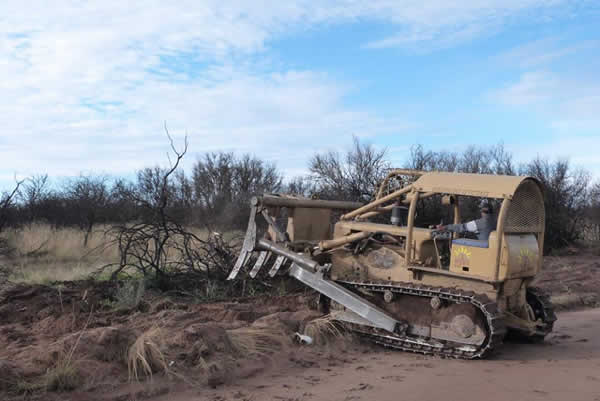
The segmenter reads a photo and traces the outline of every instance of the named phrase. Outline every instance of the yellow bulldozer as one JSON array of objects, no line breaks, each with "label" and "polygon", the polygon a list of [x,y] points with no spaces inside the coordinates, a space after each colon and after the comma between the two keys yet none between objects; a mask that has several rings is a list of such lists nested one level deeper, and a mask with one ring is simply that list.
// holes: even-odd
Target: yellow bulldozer
[{"label": "yellow bulldozer", "polygon": [[[320,293],[321,307],[336,309],[334,316],[350,330],[375,343],[401,350],[468,359],[484,357],[500,345],[508,332],[540,342],[552,329],[556,317],[548,297],[530,284],[542,266],[545,212],[542,186],[534,177],[392,170],[383,181],[373,201],[367,204],[341,201],[316,200],[282,195],[265,195],[252,198],[250,218],[242,249],[229,278],[234,279],[245,266],[253,279],[263,266],[270,266],[269,275],[288,274]],[[438,204],[452,220],[452,224],[417,227],[417,210],[420,203]],[[468,222],[461,220],[461,204],[471,204],[478,200],[485,200],[486,226],[479,220]],[[489,212],[494,203],[498,212]]]}]

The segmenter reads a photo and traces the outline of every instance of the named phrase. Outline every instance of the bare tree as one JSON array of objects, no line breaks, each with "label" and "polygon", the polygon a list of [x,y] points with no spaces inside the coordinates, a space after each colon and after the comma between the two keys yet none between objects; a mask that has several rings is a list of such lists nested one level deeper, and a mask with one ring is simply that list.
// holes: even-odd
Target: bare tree
[{"label": "bare tree", "polygon": [[19,196],[21,188],[25,180],[16,180],[16,184],[12,191],[2,193],[0,196],[0,232],[2,232],[6,227],[8,225],[10,212],[15,207],[15,202]]},{"label": "bare tree", "polygon": [[311,197],[318,191],[313,181],[308,177],[298,176],[291,179],[285,186],[284,192],[289,194],[306,197]]},{"label": "bare tree", "polygon": [[512,154],[507,151],[502,143],[500,143],[489,150],[491,160],[492,164],[491,169],[494,174],[509,175],[515,175],[517,172],[513,160]]},{"label": "bare tree", "polygon": [[84,242],[84,246],[87,246],[89,238],[95,225],[103,218],[103,214],[106,210],[109,200],[110,192],[107,184],[108,178],[103,176],[83,175],[69,181],[65,190],[65,197],[69,206],[69,211],[76,219],[77,223],[81,229],[85,231]]},{"label": "bare tree", "polygon": [[[489,148],[470,146],[461,152],[437,151],[425,150],[421,144],[411,147],[409,156],[405,164],[405,168],[427,171],[439,171],[486,174],[498,174],[515,175],[515,169],[511,154],[505,149],[502,143]],[[438,201],[433,199],[419,201],[418,210],[418,224],[437,224],[441,221],[451,219],[446,208],[441,208]],[[461,203],[461,215],[465,218],[475,218],[479,215],[478,202],[475,198],[465,198]]]},{"label": "bare tree", "polygon": [[129,198],[148,212],[142,216],[142,221],[132,224],[117,224],[111,228],[110,233],[114,236],[120,252],[120,261],[118,267],[113,273],[113,278],[126,267],[134,267],[145,275],[154,274],[161,281],[165,281],[170,267],[170,263],[168,251],[175,234],[185,233],[184,229],[177,223],[172,220],[168,214],[168,208],[173,200],[173,195],[171,177],[176,171],[188,148],[187,136],[184,141],[184,148],[180,151],[176,148],[169,132],[165,129],[175,160],[168,169],[157,167],[140,170],[137,176],[138,181],[136,187],[123,188]]},{"label": "bare tree", "polygon": [[109,201],[106,212],[106,222],[112,223],[133,221],[138,217],[139,213],[138,206],[132,194],[136,192],[134,183],[123,178],[119,178],[115,180],[114,179],[110,188]]},{"label": "bare tree", "polygon": [[580,169],[572,169],[568,161],[564,159],[553,162],[538,157],[525,166],[522,172],[538,178],[544,186],[545,192],[546,228],[545,243],[549,249],[567,245],[578,239],[582,233],[583,221],[589,197],[589,186],[591,177],[588,172]]},{"label": "bare tree", "polygon": [[233,187],[236,198],[243,197],[247,199],[254,194],[270,190],[277,191],[281,186],[282,178],[275,165],[266,163],[256,157],[246,154],[239,158],[234,165]]},{"label": "bare tree", "polygon": [[[196,293],[203,285],[207,296],[215,285],[224,281],[237,254],[237,248],[234,243],[226,242],[220,234],[210,233],[207,238],[201,238],[187,227],[172,214],[178,204],[189,202],[191,184],[178,168],[188,149],[187,137],[182,150],[177,150],[167,130],[172,152],[175,156],[168,168],[154,168],[142,170],[138,175],[138,184],[131,187],[122,186],[128,197],[145,210],[136,221],[114,225],[110,232],[119,248],[120,260],[115,266],[111,265],[106,267],[116,267],[112,274],[113,279],[131,267],[155,284],[160,290],[183,289],[193,289]],[[222,284],[226,292],[237,288],[238,284],[230,285]]]},{"label": "bare tree", "polygon": [[41,217],[43,203],[47,198],[50,192],[49,187],[49,180],[47,174],[35,175],[26,179],[20,192],[20,198],[24,211],[26,215],[25,218],[27,222],[31,222],[39,220]]},{"label": "bare tree", "polygon": [[593,185],[590,191],[590,200],[587,215],[589,221],[589,225],[590,239],[596,240],[596,241],[600,240],[600,180]]},{"label": "bare tree", "polygon": [[492,159],[491,152],[489,152],[484,149],[473,146],[469,146],[462,154],[459,162],[458,169],[460,172],[469,173],[490,174],[492,173],[491,164]]},{"label": "bare tree", "polygon": [[246,224],[249,211],[248,202],[251,196],[267,192],[278,192],[282,185],[282,177],[275,165],[267,163],[252,155],[242,155],[239,159],[232,153],[220,152],[206,154],[196,162],[193,168],[193,187],[197,204],[203,211],[201,218],[206,222],[224,227],[241,227]]},{"label": "bare tree", "polygon": [[422,145],[416,145],[411,147],[409,156],[405,164],[405,168],[427,171],[439,171],[473,173],[514,175],[516,173],[513,161],[512,156],[504,147],[505,146],[501,143],[489,148],[469,146],[461,153],[445,151],[437,151],[425,150]]},{"label": "bare tree", "polygon": [[[17,180],[15,186],[12,191],[2,193],[0,196],[0,233],[5,229],[8,224],[11,213],[14,212],[14,203],[18,195],[24,180]],[[7,256],[11,255],[14,249],[8,241],[4,237],[0,237],[0,256]],[[9,268],[1,264],[0,265],[0,284],[7,280],[10,273]]]},{"label": "bare tree", "polygon": [[218,153],[207,153],[200,159],[196,163],[193,168],[193,181],[195,196],[204,209],[213,214],[219,213],[221,206],[232,201],[233,193],[233,188],[234,162],[235,158],[233,153],[220,152]]},{"label": "bare tree", "polygon": [[376,150],[372,145],[361,143],[358,138],[353,137],[353,144],[351,149],[343,155],[333,151],[314,155],[309,162],[310,179],[313,181],[319,196],[323,198],[338,199],[366,202],[374,197],[378,184],[384,177],[389,166],[388,162],[385,160],[386,150]]},{"label": "bare tree", "polygon": [[435,152],[430,150],[426,151],[422,145],[416,145],[411,147],[408,159],[405,164],[406,168],[424,171],[445,171],[449,172],[458,171],[460,160],[458,153],[445,151]]}]

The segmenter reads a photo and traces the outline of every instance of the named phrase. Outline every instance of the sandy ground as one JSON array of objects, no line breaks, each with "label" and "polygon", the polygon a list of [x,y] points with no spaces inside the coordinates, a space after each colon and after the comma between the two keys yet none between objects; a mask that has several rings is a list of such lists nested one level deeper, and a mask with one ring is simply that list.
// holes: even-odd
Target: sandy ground
[{"label": "sandy ground", "polygon": [[506,344],[492,359],[472,361],[448,360],[355,345],[340,351],[336,359],[321,352],[305,352],[302,366],[283,370],[281,366],[275,366],[262,375],[237,381],[218,389],[171,394],[156,398],[161,401],[185,401],[208,400],[216,401],[237,400],[329,401],[370,400],[386,401],[469,400],[525,400],[600,401],[600,308],[580,311],[560,313],[556,329],[543,344]]}]

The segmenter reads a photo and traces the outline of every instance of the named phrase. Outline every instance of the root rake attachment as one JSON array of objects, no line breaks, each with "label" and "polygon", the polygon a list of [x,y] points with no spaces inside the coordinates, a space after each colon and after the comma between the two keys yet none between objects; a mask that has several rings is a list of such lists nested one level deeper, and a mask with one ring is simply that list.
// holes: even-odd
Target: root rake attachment
[{"label": "root rake attachment", "polygon": [[[272,277],[282,268],[286,268],[289,275],[349,309],[371,326],[393,332],[398,332],[406,326],[375,305],[369,302],[342,286],[323,277],[331,265],[326,264],[322,265],[305,254],[294,252],[286,247],[292,243],[289,237],[298,237],[299,232],[283,233],[275,226],[274,220],[269,213],[267,207],[271,206],[293,208],[292,217],[297,209],[304,209],[317,208],[322,210],[341,209],[351,209],[361,205],[351,202],[317,201],[301,199],[270,197],[252,198],[252,206],[249,223],[240,254],[227,280],[233,280],[239,274],[240,270],[250,263],[254,251],[259,253],[249,274],[253,279],[273,255],[277,256],[268,274]],[[268,223],[271,238],[275,237],[276,241],[263,238],[258,239],[256,217],[260,213]],[[322,226],[325,222],[328,229],[329,221],[318,221]],[[328,238],[324,234],[322,240]]]}]

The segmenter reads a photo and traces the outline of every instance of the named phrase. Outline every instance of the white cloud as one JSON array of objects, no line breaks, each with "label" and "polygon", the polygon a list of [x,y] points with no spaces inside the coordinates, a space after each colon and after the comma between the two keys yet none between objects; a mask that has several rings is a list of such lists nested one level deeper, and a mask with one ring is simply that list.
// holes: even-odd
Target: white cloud
[{"label": "white cloud", "polygon": [[334,147],[347,142],[352,134],[367,136],[392,130],[401,131],[405,126],[381,119],[369,113],[343,108],[341,99],[349,89],[324,76],[308,72],[273,73],[258,75],[237,71],[225,80],[217,82],[167,82],[149,75],[135,89],[128,89],[126,84],[114,84],[105,100],[118,99],[123,104],[118,107],[97,105],[98,100],[91,97],[92,108],[77,102],[82,99],[76,95],[70,100],[52,94],[33,96],[24,101],[0,105],[0,115],[13,116],[5,122],[17,135],[6,136],[0,148],[3,165],[25,174],[48,172],[54,175],[73,175],[82,170],[98,170],[110,173],[128,173],[142,166],[166,161],[167,142],[162,129],[163,120],[167,121],[170,130],[180,139],[187,129],[190,143],[189,165],[194,159],[194,153],[224,149],[254,153],[276,162],[286,170],[304,167],[307,155],[324,147]]},{"label": "white cloud", "polygon": [[252,152],[279,162],[283,168],[295,171],[303,165],[307,154],[324,146],[334,147],[347,142],[350,135],[372,135],[405,130],[406,122],[385,120],[373,113],[344,106],[343,98],[353,88],[328,76],[310,71],[295,71],[269,62],[268,46],[269,40],[318,24],[344,23],[362,19],[386,21],[407,32],[412,42],[435,41],[444,36],[465,40],[479,33],[489,24],[502,25],[510,16],[533,10],[545,9],[562,1],[522,0],[449,1],[333,0],[318,3],[309,0],[283,1],[160,1],[130,2],[107,0],[95,2],[5,0],[0,5],[0,122],[3,128],[0,138],[1,174],[46,172],[55,175],[73,175],[84,169],[121,173],[164,159],[165,143],[161,123],[166,120],[174,133],[189,131],[191,150],[231,149]]},{"label": "white cloud", "polygon": [[[590,80],[565,76],[545,71],[522,73],[518,81],[498,90],[491,94],[492,99],[509,106],[535,113],[545,121],[548,127],[548,135],[545,141],[537,145],[535,150],[539,155],[556,158],[567,157],[576,165],[590,170],[596,177],[600,177],[600,157],[596,150],[600,148],[600,116],[598,112],[600,108],[600,82],[596,80]],[[527,149],[529,157],[532,149]]]}]

